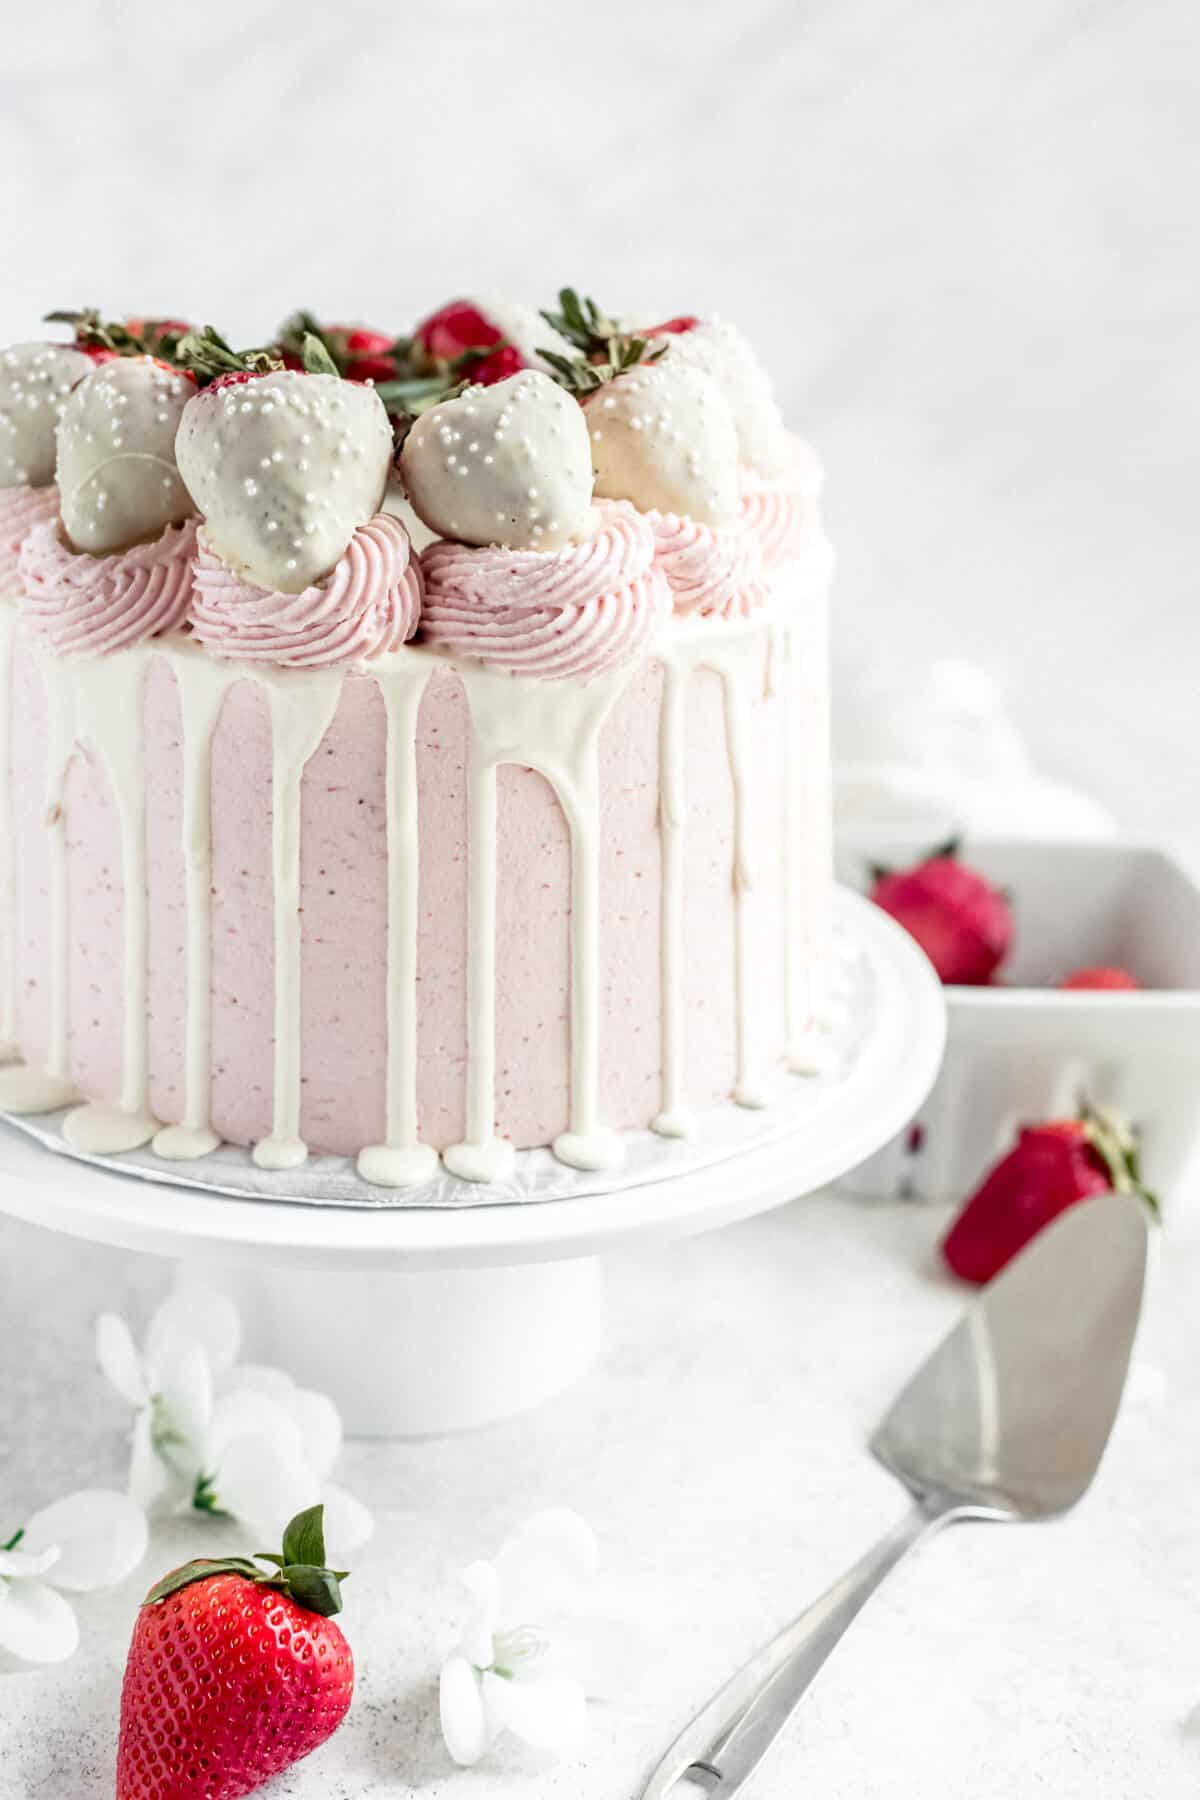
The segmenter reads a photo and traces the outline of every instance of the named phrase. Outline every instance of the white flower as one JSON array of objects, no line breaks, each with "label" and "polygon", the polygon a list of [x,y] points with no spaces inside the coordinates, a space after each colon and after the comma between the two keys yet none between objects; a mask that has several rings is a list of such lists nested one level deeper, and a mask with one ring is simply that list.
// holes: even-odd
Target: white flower
[{"label": "white flower", "polygon": [[476,1763],[505,1730],[540,1751],[560,1756],[575,1750],[584,1735],[588,1692],[597,1690],[571,1655],[579,1646],[579,1627],[593,1606],[598,1553],[595,1535],[583,1519],[565,1508],[540,1512],[504,1543],[494,1561],[473,1563],[461,1576],[472,1606],[456,1649],[443,1666],[440,1682],[441,1729],[451,1757],[461,1766]]},{"label": "white flower", "polygon": [[117,1585],[143,1560],[147,1546],[147,1522],[141,1507],[128,1496],[105,1490],[85,1490],[68,1496],[40,1510],[0,1548],[0,1647],[29,1662],[50,1663],[67,1659],[79,1643],[79,1628],[74,1610],[61,1591],[85,1592]]},{"label": "white flower", "polygon": [[231,1515],[258,1531],[266,1544],[279,1543],[285,1524],[300,1511],[323,1502],[327,1554],[334,1563],[370,1538],[375,1524],[366,1506],[327,1477],[341,1449],[342,1431],[339,1413],[327,1396],[297,1387],[284,1372],[251,1364],[232,1370],[211,1410],[204,1441],[203,1465],[194,1500],[201,1508]]},{"label": "white flower", "polygon": [[213,1404],[213,1377],[233,1367],[241,1335],[236,1309],[225,1296],[196,1287],[172,1294],[152,1316],[140,1356],[127,1323],[115,1314],[102,1314],[97,1327],[97,1354],[102,1371],[120,1395],[135,1409],[129,1482],[129,1492],[150,1511],[161,1514],[189,1503],[203,1460],[205,1435]]},{"label": "white flower", "polygon": [[158,1514],[188,1508],[231,1516],[262,1534],[264,1543],[277,1544],[288,1520],[315,1503],[324,1502],[326,1539],[336,1560],[365,1541],[374,1529],[371,1515],[361,1503],[327,1478],[341,1448],[342,1428],[336,1408],[326,1396],[299,1388],[282,1370],[235,1363],[241,1335],[237,1311],[224,1295],[191,1287],[169,1297],[152,1317],[140,1357],[126,1322],[109,1313],[99,1320],[97,1344],[101,1367],[119,1393],[135,1408],[129,1492]]}]

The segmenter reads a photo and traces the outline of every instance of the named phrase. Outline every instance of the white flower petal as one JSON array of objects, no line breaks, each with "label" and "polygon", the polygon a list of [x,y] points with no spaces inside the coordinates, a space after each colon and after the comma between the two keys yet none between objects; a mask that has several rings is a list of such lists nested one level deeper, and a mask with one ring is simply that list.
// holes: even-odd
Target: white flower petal
[{"label": "white flower petal", "polygon": [[68,1600],[40,1581],[23,1581],[0,1587],[0,1647],[29,1662],[52,1663],[64,1660],[74,1652],[79,1640],[78,1622]]},{"label": "white flower petal", "polygon": [[97,1321],[96,1344],[98,1361],[102,1372],[119,1394],[133,1407],[142,1406],[149,1397],[140,1360],[129,1328],[125,1320],[112,1313],[103,1313]]},{"label": "white flower petal", "polygon": [[485,1708],[493,1727],[503,1727],[531,1747],[557,1757],[565,1756],[578,1748],[586,1732],[588,1704],[580,1682],[561,1676],[524,1676],[510,1680],[486,1674],[482,1683]]},{"label": "white flower petal", "polygon": [[202,1470],[213,1411],[212,1376],[207,1354],[201,1345],[193,1345],[163,1367],[156,1397],[158,1404],[154,1419],[157,1449],[164,1462],[190,1484]]},{"label": "white flower petal", "polygon": [[227,1447],[236,1440],[247,1437],[260,1439],[283,1459],[303,1458],[303,1446],[300,1433],[290,1415],[268,1396],[252,1389],[235,1389],[222,1397],[214,1406],[204,1453],[207,1473],[221,1464]]},{"label": "white flower petal", "polygon": [[370,1539],[375,1529],[374,1517],[364,1503],[338,1484],[326,1483],[321,1487],[321,1498],[324,1508],[323,1518],[327,1564],[338,1567],[355,1551]]},{"label": "white flower petal", "polygon": [[240,1364],[226,1372],[221,1383],[221,1394],[229,1394],[240,1389],[249,1389],[264,1394],[291,1416],[296,1387],[291,1377],[282,1370],[267,1365],[251,1364]]},{"label": "white flower petal", "polygon": [[462,1571],[460,1579],[469,1597],[470,1607],[460,1638],[459,1651],[477,1668],[487,1668],[494,1659],[494,1637],[498,1627],[500,1595],[500,1580],[495,1565],[481,1561],[472,1564]]},{"label": "white flower petal", "polygon": [[577,1513],[565,1508],[554,1508],[535,1514],[503,1544],[495,1560],[501,1583],[501,1611],[506,1628],[526,1624],[545,1624],[560,1612],[569,1612],[578,1606],[595,1577],[598,1561],[598,1547],[594,1531]]},{"label": "white flower petal", "polygon": [[22,1546],[32,1550],[59,1545],[62,1556],[53,1569],[52,1586],[71,1591],[87,1591],[115,1586],[140,1564],[146,1554],[148,1535],[146,1519],[142,1508],[128,1496],[107,1490],[84,1490],[65,1497],[36,1513],[28,1524]]},{"label": "white flower petal", "polygon": [[441,1672],[439,1687],[439,1708],[442,1735],[451,1758],[460,1766],[470,1766],[479,1761],[488,1748],[490,1740],[482,1696],[480,1675],[464,1657],[456,1655],[448,1659]]},{"label": "white flower petal", "polygon": [[0,1550],[0,1578],[15,1580],[35,1579],[44,1574],[59,1561],[62,1553],[58,1545],[51,1543],[37,1550],[27,1544],[25,1533],[19,1546],[11,1550]]},{"label": "white flower petal", "polygon": [[320,1501],[320,1482],[304,1458],[282,1452],[268,1440],[248,1435],[235,1439],[224,1448],[219,1465],[213,1470],[213,1489],[216,1506],[246,1524],[258,1537],[254,1550],[276,1551],[280,1546],[285,1525],[299,1512]]},{"label": "white flower petal", "polygon": [[280,1408],[293,1422],[301,1436],[303,1450],[307,1460],[322,1477],[330,1472],[341,1449],[343,1432],[340,1416],[332,1400],[322,1393],[299,1388],[284,1371],[265,1365],[240,1365],[232,1370],[225,1379],[224,1392],[231,1395],[243,1388],[264,1395]]},{"label": "white flower petal", "polygon": [[153,1392],[157,1390],[164,1370],[178,1360],[180,1355],[198,1344],[206,1353],[212,1370],[219,1374],[233,1366],[240,1341],[240,1325],[236,1309],[225,1295],[200,1287],[187,1287],[171,1294],[160,1306],[150,1321],[146,1337],[144,1357],[147,1380]]},{"label": "white flower petal", "polygon": [[128,1494],[152,1518],[161,1518],[190,1499],[192,1484],[165,1464],[154,1445],[151,1411],[147,1406],[135,1417],[132,1434]]}]

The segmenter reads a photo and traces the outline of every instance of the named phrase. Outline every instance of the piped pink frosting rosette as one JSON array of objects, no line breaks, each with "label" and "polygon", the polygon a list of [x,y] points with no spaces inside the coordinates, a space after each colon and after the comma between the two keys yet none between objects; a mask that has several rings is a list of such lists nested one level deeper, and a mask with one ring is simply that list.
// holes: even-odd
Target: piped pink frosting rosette
[{"label": "piped pink frosting rosette", "polygon": [[14,597],[20,590],[19,555],[26,538],[34,527],[55,519],[58,512],[59,498],[57,485],[51,484],[40,487],[22,485],[0,489],[0,599]]},{"label": "piped pink frosting rosette", "polygon": [[654,563],[654,537],[646,520],[627,502],[598,505],[599,523],[593,536],[556,552],[469,546],[439,541],[422,553],[427,593],[421,628],[425,639],[444,651],[532,677],[588,679],[643,654],[670,613],[670,594]]},{"label": "piped pink frosting rosette", "polygon": [[99,557],[70,549],[56,517],[31,529],[19,554],[22,615],[31,631],[62,655],[93,655],[110,653],[180,627],[186,619],[191,596],[192,564],[196,543],[196,520],[168,526],[155,541]]},{"label": "piped pink frosting rosette", "polygon": [[656,561],[670,589],[675,614],[733,619],[748,617],[767,604],[770,594],[757,537],[741,524],[715,527],[672,514],[653,512],[646,515],[654,536]]},{"label": "piped pink frosting rosette", "polygon": [[820,535],[819,500],[824,478],[822,466],[814,451],[799,438],[791,437],[789,466],[780,478],[766,482],[744,473],[742,485],[741,520],[757,536],[768,571],[803,556]]},{"label": "piped pink frosting rosette", "polygon": [[423,592],[422,574],[403,523],[388,514],[378,514],[356,531],[341,558],[329,574],[296,595],[265,589],[232,572],[209,546],[202,529],[198,540],[191,622],[195,636],[214,654],[227,659],[267,662],[287,668],[326,668],[360,663],[399,649],[415,632],[421,611]]}]

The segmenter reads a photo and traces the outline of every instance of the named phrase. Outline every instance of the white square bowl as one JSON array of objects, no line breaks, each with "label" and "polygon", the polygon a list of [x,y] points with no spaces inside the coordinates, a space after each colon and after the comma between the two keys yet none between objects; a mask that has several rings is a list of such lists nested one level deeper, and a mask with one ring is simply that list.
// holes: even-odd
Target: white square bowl
[{"label": "white square bowl", "polygon": [[[948,1038],[942,1074],[913,1126],[843,1181],[845,1189],[874,1197],[907,1196],[941,1202],[960,1202],[1013,1140],[1019,1124],[1073,1113],[1078,1097],[1117,1108],[1139,1132],[1147,1184],[1169,1197],[1200,1147],[1200,887],[1179,862],[1161,850],[1126,844],[971,839],[963,845],[962,858],[1011,895],[1015,918],[1014,949],[995,987],[947,986]],[[904,867],[931,847],[904,830],[855,828],[838,834],[838,879],[862,892],[870,889],[872,863]],[[1099,964],[1125,965],[1145,986],[1137,992],[1057,991],[1056,984],[1077,968]]]}]

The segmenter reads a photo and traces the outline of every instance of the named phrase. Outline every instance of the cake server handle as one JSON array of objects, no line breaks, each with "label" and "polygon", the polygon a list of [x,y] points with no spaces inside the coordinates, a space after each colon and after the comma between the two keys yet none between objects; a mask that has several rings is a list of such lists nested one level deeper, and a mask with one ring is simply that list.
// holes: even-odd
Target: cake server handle
[{"label": "cake server handle", "polygon": [[825,1661],[884,1578],[918,1541],[952,1517],[955,1509],[942,1501],[918,1502],[896,1527],[778,1636],[765,1646],[723,1687],[677,1739],[642,1792],[641,1800],[685,1800],[685,1795],[708,1794],[715,1800],[731,1800],[744,1789],[790,1720]]}]

